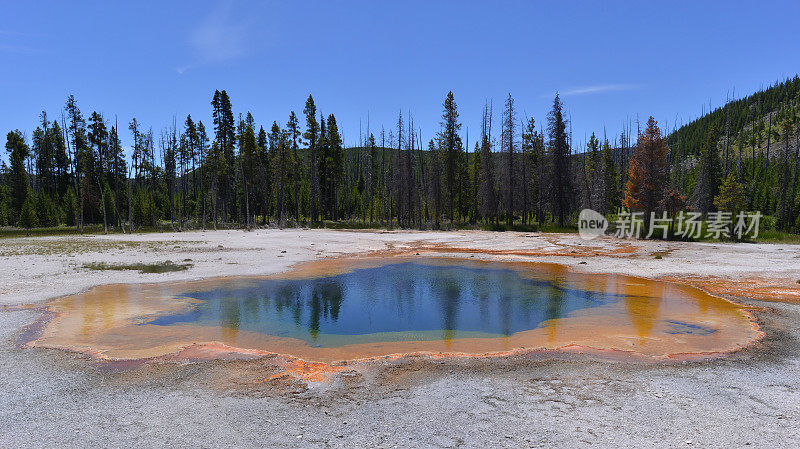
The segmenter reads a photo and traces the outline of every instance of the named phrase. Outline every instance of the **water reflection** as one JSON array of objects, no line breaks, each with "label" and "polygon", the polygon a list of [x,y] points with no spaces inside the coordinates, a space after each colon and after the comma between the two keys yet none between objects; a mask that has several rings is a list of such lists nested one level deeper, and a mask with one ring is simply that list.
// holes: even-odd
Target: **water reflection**
[{"label": "water reflection", "polygon": [[625,296],[609,289],[580,289],[562,279],[542,277],[536,278],[522,277],[518,271],[500,266],[466,266],[404,262],[357,270],[347,273],[315,279],[250,281],[246,284],[183,294],[202,301],[189,312],[161,316],[144,323],[165,326],[185,323],[223,327],[223,339],[234,341],[238,329],[301,339],[315,346],[329,347],[344,344],[341,336],[370,335],[370,341],[453,339],[467,337],[498,337],[536,328],[546,321],[554,333],[557,319],[579,309],[601,306],[623,300]]},{"label": "water reflection", "polygon": [[317,361],[345,360],[420,351],[482,354],[519,348],[542,349],[573,348],[616,349],[654,357],[736,350],[762,335],[742,307],[688,286],[613,274],[578,274],[561,265],[501,262],[480,262],[454,258],[346,258],[310,263],[269,279],[221,278],[175,283],[106,285],[52,301],[48,308],[54,315],[35,345],[86,351],[124,359],[158,356],[195,345],[222,343],[232,347],[282,353]]}]

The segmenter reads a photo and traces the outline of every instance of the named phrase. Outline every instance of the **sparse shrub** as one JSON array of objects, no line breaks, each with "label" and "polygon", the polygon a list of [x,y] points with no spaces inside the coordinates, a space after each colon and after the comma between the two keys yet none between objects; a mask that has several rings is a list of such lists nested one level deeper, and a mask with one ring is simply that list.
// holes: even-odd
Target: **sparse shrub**
[{"label": "sparse shrub", "polygon": [[170,260],[154,263],[112,264],[101,262],[85,263],[82,268],[93,270],[105,271],[109,270],[113,271],[134,270],[138,271],[141,273],[161,273],[187,270],[194,265],[188,263],[176,264]]}]

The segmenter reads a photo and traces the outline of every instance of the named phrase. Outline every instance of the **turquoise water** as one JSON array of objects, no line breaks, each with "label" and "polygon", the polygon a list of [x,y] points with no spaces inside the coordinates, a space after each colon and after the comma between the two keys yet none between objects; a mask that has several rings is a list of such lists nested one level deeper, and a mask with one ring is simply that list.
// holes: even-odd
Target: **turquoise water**
[{"label": "turquoise water", "polygon": [[188,324],[224,327],[304,340],[313,346],[332,347],[353,342],[450,339],[469,337],[498,337],[536,328],[546,320],[560,318],[575,310],[605,305],[622,300],[623,296],[564,287],[555,281],[546,281],[521,277],[518,272],[501,265],[450,265],[405,262],[355,270],[348,273],[311,279],[291,280],[272,279],[252,281],[207,291],[186,292],[180,295],[201,300],[199,304],[187,312],[159,316],[141,324],[172,326]]}]

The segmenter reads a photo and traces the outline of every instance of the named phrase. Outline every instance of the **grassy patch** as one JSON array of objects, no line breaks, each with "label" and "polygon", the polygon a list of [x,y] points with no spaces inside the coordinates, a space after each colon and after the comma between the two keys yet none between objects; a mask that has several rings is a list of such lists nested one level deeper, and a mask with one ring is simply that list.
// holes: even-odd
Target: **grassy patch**
[{"label": "grassy patch", "polygon": [[532,232],[535,232],[539,230],[539,226],[535,224],[528,224],[516,223],[510,226],[504,222],[496,223],[482,224],[479,226],[481,230],[506,232],[504,231]]},{"label": "grassy patch", "polygon": [[[78,239],[82,236],[103,235],[103,225],[85,225],[83,235],[74,228],[64,226],[45,228],[34,228],[30,230],[30,237],[65,237],[54,242],[23,239],[26,235],[26,230],[13,227],[0,227],[0,240],[21,238],[19,242],[12,244],[4,242],[0,246],[0,256],[35,254],[74,254],[91,251],[102,251],[108,249],[125,249],[125,247],[138,246],[142,247],[156,245],[155,243],[126,241],[89,242]],[[775,230],[773,217],[765,216],[762,220],[761,230],[757,238],[738,240],[734,238],[715,239],[707,237],[708,221],[703,221],[700,226],[701,231],[699,239],[685,238],[674,234],[667,240],[684,241],[694,241],[712,243],[736,243],[734,242],[800,244],[800,233],[792,233]],[[504,223],[468,223],[464,222],[452,223],[443,220],[440,224],[439,230],[446,231],[469,230],[538,232],[547,233],[577,233],[577,226],[569,226],[561,227],[551,221],[540,224],[531,224],[525,225],[517,221],[511,227]],[[357,220],[327,221],[310,225],[313,228],[352,230],[433,229],[433,223],[427,222],[422,226],[402,227],[396,223],[364,222]],[[167,224],[163,223],[158,226],[137,227],[134,234],[143,234],[176,231]],[[610,215],[607,235],[613,235],[615,231],[615,215]],[[218,229],[244,229],[234,223],[218,224]],[[118,229],[109,227],[109,234],[124,234]],[[290,221],[285,228],[291,228],[296,224]],[[198,242],[167,242],[192,244]],[[302,226],[309,226],[308,222],[303,221]],[[257,229],[270,229],[258,226]],[[76,237],[75,242],[69,237]],[[195,232],[201,230],[194,227]],[[162,243],[158,243],[159,250]],[[643,229],[642,236],[646,235]]]},{"label": "grassy patch", "polygon": [[800,243],[800,235],[796,234],[792,234],[785,232],[774,230],[762,230],[759,234],[755,241],[757,242],[772,243],[787,243],[796,244]]},{"label": "grassy patch", "polygon": [[141,273],[163,273],[187,270],[194,265],[187,263],[177,264],[169,260],[168,261],[147,264],[143,263],[123,264],[111,264],[100,262],[88,263],[83,265],[83,268],[102,271],[111,270],[119,271],[126,270],[135,270]]},{"label": "grassy patch", "polygon": [[0,247],[0,256],[47,255],[69,256],[89,252],[104,252],[114,250],[122,250],[149,247],[146,242],[99,240],[90,240],[77,236],[74,238],[66,238],[54,240],[18,240],[13,243],[8,243],[4,242]]},{"label": "grassy patch", "polygon": [[345,230],[351,230],[368,229],[372,230],[383,229],[393,229],[393,228],[379,222],[343,221],[330,221],[326,220],[322,225],[317,224],[312,227],[319,228]]},{"label": "grassy patch", "polygon": [[[449,222],[443,219],[437,229],[445,231],[468,230],[513,231],[529,232],[577,233],[577,226],[570,226],[560,227],[556,224],[549,221],[543,224],[526,224],[516,221],[512,226],[508,226],[504,221],[496,224],[490,223]],[[388,223],[379,221],[343,220],[335,221],[327,220],[321,223],[310,223],[305,220],[301,220],[300,227],[318,228],[344,230],[431,230],[436,229],[433,222],[424,222],[421,227],[417,222],[412,226],[401,226],[395,221]],[[104,234],[103,225],[91,224],[84,227],[82,234],[73,226],[64,226],[41,228],[31,228],[30,237],[88,236]],[[176,232],[175,228],[166,223],[159,223],[159,226],[137,226],[133,234],[143,234],[165,232]],[[27,230],[15,227],[0,227],[0,239],[9,238],[23,238],[27,236]],[[234,223],[219,223],[216,229],[245,229],[240,225]],[[127,235],[120,229],[109,225],[108,234],[118,234]],[[286,223],[285,228],[292,228],[297,227],[298,223],[290,221]],[[256,229],[268,229],[273,226],[256,226]],[[199,231],[199,225],[186,231]]]},{"label": "grassy patch", "polygon": [[[100,235],[104,235],[104,229],[102,224],[86,224],[82,233],[77,230],[75,226],[40,227],[29,229],[30,237],[65,236]],[[167,223],[161,223],[156,226],[136,226],[133,233],[138,234],[160,233],[167,232],[176,232],[176,229]],[[0,239],[9,238],[23,238],[28,236],[28,232],[24,228],[12,227],[0,227]],[[217,228],[221,230],[230,229],[243,229],[235,223],[229,224],[219,224]],[[108,230],[108,234],[118,234],[127,235],[127,232],[122,233],[122,229],[109,225]],[[199,225],[187,230],[201,230]],[[213,229],[208,226],[207,230]]]},{"label": "grassy patch", "polygon": [[[15,238],[26,237],[29,231],[30,237],[49,236],[59,236],[82,235],[74,226],[59,226],[57,227],[51,227],[33,228],[27,231],[25,229],[13,227],[6,227],[0,228],[0,238]],[[83,235],[94,235],[103,234],[103,225],[85,225]]]},{"label": "grassy patch", "polygon": [[542,225],[540,231],[544,233],[577,233],[578,229],[577,225],[573,226],[560,226],[555,223],[546,223]]}]

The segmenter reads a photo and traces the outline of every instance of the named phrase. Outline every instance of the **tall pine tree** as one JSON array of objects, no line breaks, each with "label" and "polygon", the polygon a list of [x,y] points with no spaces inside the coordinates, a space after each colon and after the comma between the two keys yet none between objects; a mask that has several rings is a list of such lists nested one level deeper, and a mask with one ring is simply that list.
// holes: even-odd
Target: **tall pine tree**
[{"label": "tall pine tree", "polygon": [[557,218],[559,226],[564,227],[568,215],[572,212],[574,205],[574,189],[571,176],[570,164],[571,152],[566,131],[566,122],[563,116],[563,105],[558,94],[556,94],[552,108],[547,117],[549,138],[548,148],[550,163],[550,182],[551,186],[550,203],[552,213]]}]

